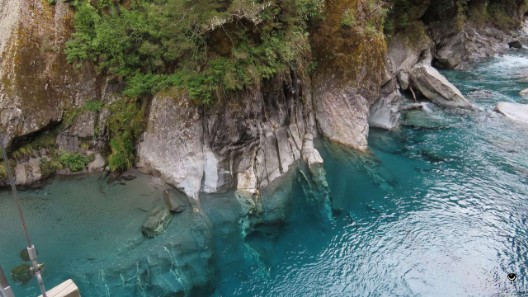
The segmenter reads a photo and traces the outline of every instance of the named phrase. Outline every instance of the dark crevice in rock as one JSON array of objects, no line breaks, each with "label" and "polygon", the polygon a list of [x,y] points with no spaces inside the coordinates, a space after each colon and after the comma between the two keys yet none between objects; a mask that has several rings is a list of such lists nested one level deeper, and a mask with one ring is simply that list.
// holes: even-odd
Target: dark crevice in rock
[{"label": "dark crevice in rock", "polygon": [[28,134],[14,137],[11,142],[6,147],[7,151],[14,151],[23,146],[31,142],[40,136],[41,136],[57,128],[61,123],[61,121],[51,121],[38,130],[35,131]]}]

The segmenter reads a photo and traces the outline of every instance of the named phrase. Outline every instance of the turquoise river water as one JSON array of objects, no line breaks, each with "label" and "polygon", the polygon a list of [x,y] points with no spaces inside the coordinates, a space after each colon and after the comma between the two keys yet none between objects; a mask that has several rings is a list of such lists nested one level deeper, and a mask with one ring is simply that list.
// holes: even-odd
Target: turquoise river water
[{"label": "turquoise river water", "polygon": [[[361,155],[347,152],[326,143],[318,143],[325,160],[332,212],[324,209],[303,182],[299,172],[295,172],[274,192],[263,198],[264,221],[245,237],[241,217],[242,208],[232,194],[202,197],[200,210],[189,208],[183,214],[177,215],[164,233],[153,239],[144,239],[139,229],[149,210],[161,203],[161,192],[166,186],[159,179],[138,174],[136,180],[108,184],[96,175],[60,178],[42,189],[20,193],[31,233],[41,261],[45,263],[44,280],[49,288],[70,277],[79,285],[83,296],[183,296],[173,292],[184,292],[190,296],[528,296],[528,129],[508,120],[492,110],[498,101],[528,102],[517,93],[528,86],[528,52],[515,52],[478,65],[465,71],[443,72],[463,93],[480,107],[479,111],[448,111],[429,105],[425,111],[414,111],[404,115],[400,131],[372,131],[369,138],[371,154]],[[25,244],[13,201],[4,190],[0,195],[0,265],[7,271],[21,263],[18,254]],[[17,296],[38,296],[36,282],[14,286]],[[510,272],[518,274],[516,281],[509,281],[506,276]]]}]

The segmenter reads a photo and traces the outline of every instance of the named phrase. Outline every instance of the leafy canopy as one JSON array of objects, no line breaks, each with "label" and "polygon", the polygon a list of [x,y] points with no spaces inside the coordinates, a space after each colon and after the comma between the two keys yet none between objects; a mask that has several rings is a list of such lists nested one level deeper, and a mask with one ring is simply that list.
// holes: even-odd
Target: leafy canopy
[{"label": "leafy canopy", "polygon": [[128,1],[110,0],[78,0],[72,3],[76,9],[75,22],[75,31],[67,45],[66,52],[69,63],[91,61],[97,66],[98,71],[112,76],[126,83],[125,95],[133,97],[154,93],[160,90],[175,86],[187,91],[192,98],[204,103],[211,103],[213,99],[226,93],[250,87],[301,60],[310,54],[306,25],[320,17],[324,8],[324,0],[282,0],[269,1],[247,0],[132,0]]}]

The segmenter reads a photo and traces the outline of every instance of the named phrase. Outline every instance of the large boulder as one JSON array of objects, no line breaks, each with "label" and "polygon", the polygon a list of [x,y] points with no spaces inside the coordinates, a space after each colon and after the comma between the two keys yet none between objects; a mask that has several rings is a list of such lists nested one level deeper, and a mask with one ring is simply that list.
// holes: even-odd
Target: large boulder
[{"label": "large boulder", "polygon": [[424,37],[423,40],[410,40],[410,37],[402,33],[399,33],[391,38],[388,47],[388,52],[387,54],[391,68],[395,74],[402,72],[408,73],[411,69],[414,66],[422,59],[425,52],[429,51],[432,42],[427,38]]},{"label": "large boulder", "polygon": [[14,172],[16,179],[16,184],[22,186],[29,186],[42,179],[42,175],[40,166],[41,164],[41,159],[32,157],[26,161],[18,163],[15,168]]},{"label": "large boulder", "polygon": [[470,109],[474,108],[473,104],[464,97],[461,92],[433,67],[424,63],[420,63],[413,67],[410,74],[413,86],[417,89],[428,99],[441,106],[455,108],[465,108]]},{"label": "large boulder", "polygon": [[330,140],[359,150],[368,150],[367,138],[369,130],[368,119],[370,105],[369,101],[358,92],[357,89],[345,87],[343,88],[328,89],[324,92],[321,92],[317,98],[316,110],[318,126],[324,136]]},{"label": "large boulder", "polygon": [[517,40],[515,40],[508,43],[509,48],[521,49],[523,46],[521,42]]},{"label": "large boulder", "polygon": [[[518,47],[525,43],[527,35],[525,29],[521,28],[517,30],[501,30],[492,25],[483,25],[467,22],[463,28],[458,27],[447,21],[443,20],[429,24],[429,32],[435,43],[433,55],[435,59],[435,66],[442,68],[463,68],[470,64],[481,61],[490,57],[507,52],[512,47]],[[519,41],[513,43],[511,41]]]},{"label": "large boulder", "polygon": [[528,104],[523,104],[507,102],[499,102],[496,107],[495,110],[500,113],[513,120],[522,124],[528,124]]}]

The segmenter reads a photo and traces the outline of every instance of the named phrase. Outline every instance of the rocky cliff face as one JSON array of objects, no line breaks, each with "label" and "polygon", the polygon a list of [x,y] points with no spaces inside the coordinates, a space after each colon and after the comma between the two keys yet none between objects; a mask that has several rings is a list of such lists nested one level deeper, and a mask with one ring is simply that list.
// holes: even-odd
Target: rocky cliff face
[{"label": "rocky cliff face", "polygon": [[[424,34],[415,37],[404,32],[397,32],[387,40],[381,32],[383,18],[381,6],[368,5],[361,1],[327,1],[323,19],[311,29],[311,45],[317,68],[309,78],[300,68],[281,73],[254,88],[226,96],[210,107],[198,105],[181,92],[174,90],[160,92],[150,99],[146,130],[137,146],[138,166],[146,172],[161,175],[166,181],[195,199],[202,193],[214,193],[232,190],[258,196],[261,190],[285,174],[301,159],[316,167],[323,162],[313,144],[313,138],[319,134],[332,141],[359,150],[366,150],[369,127],[392,129],[399,125],[400,91],[416,92],[441,105],[452,107],[471,107],[470,103],[431,66],[458,67],[507,48],[507,41],[524,36],[521,31],[505,35],[490,27],[478,28],[469,22],[460,28],[453,25],[456,13],[448,15],[447,25],[439,26],[440,19],[431,12],[429,1],[417,8],[412,22],[418,23]],[[95,164],[91,164],[84,169],[101,170],[105,165],[100,153],[108,145],[106,123],[111,112],[107,105],[120,99],[119,84],[97,75],[89,64],[79,68],[67,64],[63,51],[64,43],[72,32],[72,12],[67,4],[60,1],[52,7],[45,0],[27,1],[0,0],[0,129],[3,141],[9,143],[13,150],[40,135],[49,133],[54,139],[53,150],[97,155]],[[49,149],[39,149],[20,159],[16,168],[18,184],[30,184],[50,174],[43,164],[51,161]],[[96,103],[96,108],[85,108],[89,102]],[[347,12],[355,17],[347,20]]]},{"label": "rocky cliff face", "polygon": [[61,121],[64,111],[73,106],[96,97],[95,79],[91,73],[85,69],[81,71],[68,64],[63,53],[64,44],[71,32],[71,20],[73,13],[67,4],[60,2],[55,6],[51,6],[45,1],[31,1],[27,0],[15,1],[4,0],[0,3],[2,28],[0,38],[0,52],[1,58],[0,77],[1,81],[0,88],[0,123],[3,133],[3,141],[9,144],[18,138],[23,142],[24,138],[34,133],[47,128]]},{"label": "rocky cliff face", "polygon": [[[379,11],[380,7],[370,5],[366,6],[360,1],[326,1],[325,19],[312,30],[312,46],[316,60],[319,66],[314,75],[314,94],[316,117],[319,130],[323,136],[334,142],[359,150],[368,150],[367,138],[369,130],[369,118],[370,108],[380,97],[380,87],[390,79],[386,75],[386,49],[385,38],[380,29],[383,21]],[[349,24],[343,21],[347,11],[355,16],[353,24]],[[368,25],[371,29],[367,30]]]},{"label": "rocky cliff face", "polygon": [[315,133],[315,128],[312,117],[312,98],[293,70],[290,75],[284,74],[264,82],[258,89],[247,91],[226,99],[211,107],[198,106],[181,93],[175,92],[164,92],[155,96],[152,102],[147,130],[139,146],[139,167],[145,171],[159,173],[165,180],[186,193],[190,197],[197,198],[200,192],[210,193],[223,192],[234,189],[252,194],[256,194],[263,188],[279,177],[285,174],[296,161],[300,160],[303,147],[303,141],[307,135]]}]

